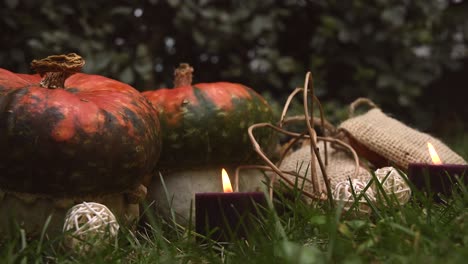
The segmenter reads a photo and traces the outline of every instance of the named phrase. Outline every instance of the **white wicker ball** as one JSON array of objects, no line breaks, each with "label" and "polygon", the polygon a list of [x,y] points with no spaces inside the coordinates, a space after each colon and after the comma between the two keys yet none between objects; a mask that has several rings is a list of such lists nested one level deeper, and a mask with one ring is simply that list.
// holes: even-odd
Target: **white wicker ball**
[{"label": "white wicker ball", "polygon": [[102,246],[109,245],[112,241],[116,239],[119,229],[119,225],[113,213],[103,204],[91,202],[84,202],[74,206],[67,212],[63,228],[64,236],[64,243],[68,248],[87,251],[98,249]]},{"label": "white wicker ball", "polygon": [[[392,198],[393,194],[401,206],[402,205],[408,202],[411,196],[411,190],[407,183],[407,176],[393,167],[384,167],[376,170],[375,174],[387,196]],[[380,196],[380,189],[375,185],[373,185],[374,189],[377,193],[377,199],[382,200],[383,203],[387,203],[381,194]],[[406,180],[403,178],[405,176]]]},{"label": "white wicker ball", "polygon": [[[349,180],[345,180],[337,183],[332,193],[333,199],[337,202],[344,202],[343,210],[349,210],[354,202],[353,189],[357,198],[364,190],[367,185],[363,180],[359,179],[352,179],[351,182]],[[364,196],[362,196],[359,201],[358,211],[362,213],[369,213],[370,209]],[[374,192],[371,188],[367,188],[364,195],[371,201],[375,201],[376,200]]]}]

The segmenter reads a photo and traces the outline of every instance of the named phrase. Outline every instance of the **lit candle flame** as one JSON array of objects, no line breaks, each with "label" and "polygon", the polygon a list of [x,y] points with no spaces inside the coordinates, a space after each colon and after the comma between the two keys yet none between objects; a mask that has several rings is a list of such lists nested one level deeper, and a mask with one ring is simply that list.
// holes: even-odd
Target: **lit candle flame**
[{"label": "lit candle flame", "polygon": [[441,160],[438,155],[435,149],[432,144],[428,142],[427,144],[430,155],[433,163],[438,165],[442,164]]},{"label": "lit candle flame", "polygon": [[231,185],[229,177],[225,169],[223,167],[222,172],[222,179],[223,189],[225,193],[229,193],[233,192],[232,185]]}]

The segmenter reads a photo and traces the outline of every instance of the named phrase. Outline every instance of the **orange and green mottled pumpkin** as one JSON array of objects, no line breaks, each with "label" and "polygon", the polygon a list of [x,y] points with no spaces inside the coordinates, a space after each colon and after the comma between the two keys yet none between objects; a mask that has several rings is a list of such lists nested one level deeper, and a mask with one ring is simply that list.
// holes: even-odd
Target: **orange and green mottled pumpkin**
[{"label": "orange and green mottled pumpkin", "polygon": [[[223,82],[191,84],[193,68],[186,64],[181,64],[175,72],[175,78],[174,89],[161,89],[143,92],[157,110],[159,119],[161,123],[163,143],[162,152],[158,167],[162,174],[155,175],[148,188],[148,203],[154,203],[157,212],[170,218],[175,212],[176,221],[182,224],[188,224],[195,213],[193,205],[195,193],[202,192],[215,192],[222,191],[221,176],[221,168],[229,169],[232,177],[236,167],[240,165],[255,164],[259,162],[257,155],[248,136],[248,127],[256,123],[267,122],[273,122],[273,111],[265,99],[251,88],[237,83]],[[240,191],[261,191],[266,176],[259,170],[243,171],[240,176]],[[277,147],[277,138],[273,131],[267,129],[263,130],[258,129],[255,135],[263,149],[269,154]]]},{"label": "orange and green mottled pumpkin", "polygon": [[[224,165],[235,165],[246,164],[257,157],[249,140],[247,130],[250,125],[261,122],[273,122],[273,111],[265,99],[251,88],[237,83],[223,82],[191,84],[193,68],[186,64],[182,64],[175,72],[175,88],[161,89],[143,92],[144,96],[148,98],[157,110],[162,129],[163,141],[163,147],[159,167],[164,168],[185,168]],[[263,130],[256,134],[260,144],[269,150],[276,146],[276,139],[271,131]]]},{"label": "orange and green mottled pumpkin", "polygon": [[139,185],[144,177],[153,171],[159,158],[161,143],[159,122],[154,108],[137,90],[126,84],[102,76],[75,73],[85,62],[76,54],[50,56],[44,60],[33,61],[32,65],[39,74],[32,75],[15,73],[0,68],[0,188],[4,190],[32,193],[41,193],[55,195],[68,195],[114,193],[134,188]]}]

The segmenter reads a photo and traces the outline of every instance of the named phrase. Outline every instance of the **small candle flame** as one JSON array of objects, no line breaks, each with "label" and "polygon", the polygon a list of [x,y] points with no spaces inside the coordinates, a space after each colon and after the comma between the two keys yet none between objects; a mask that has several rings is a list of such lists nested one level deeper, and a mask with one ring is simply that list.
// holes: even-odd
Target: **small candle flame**
[{"label": "small candle flame", "polygon": [[229,177],[225,169],[223,167],[222,172],[222,179],[223,189],[225,193],[229,193],[233,192],[232,185],[231,185]]},{"label": "small candle flame", "polygon": [[430,155],[433,163],[438,165],[442,164],[441,160],[432,144],[428,142],[427,144]]}]

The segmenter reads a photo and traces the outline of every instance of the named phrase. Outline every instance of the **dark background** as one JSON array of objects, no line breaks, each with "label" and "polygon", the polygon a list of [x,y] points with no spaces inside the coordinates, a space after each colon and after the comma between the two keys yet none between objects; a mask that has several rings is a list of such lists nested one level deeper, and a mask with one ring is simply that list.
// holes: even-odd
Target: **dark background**
[{"label": "dark background", "polygon": [[385,0],[364,1],[360,0],[336,1],[291,0],[277,1],[216,1],[212,0],[186,1],[177,0],[165,1],[156,0],[142,1],[106,1],[0,0],[0,28],[2,39],[0,43],[0,67],[16,72],[30,73],[29,63],[32,59],[45,57],[49,55],[76,52],[83,56],[86,61],[85,72],[104,75],[130,84],[140,91],[172,86],[173,70],[180,62],[189,62],[195,69],[195,82],[231,81],[243,83],[263,94],[278,109],[284,104],[286,96],[296,87],[303,86],[305,73],[310,70],[314,77],[315,90],[326,110],[327,118],[336,125],[346,118],[347,105],[358,97],[369,97],[387,113],[411,126],[441,138],[462,152],[468,144],[468,134],[464,131],[468,120],[465,91],[468,78],[468,1],[416,0],[389,1]]}]

